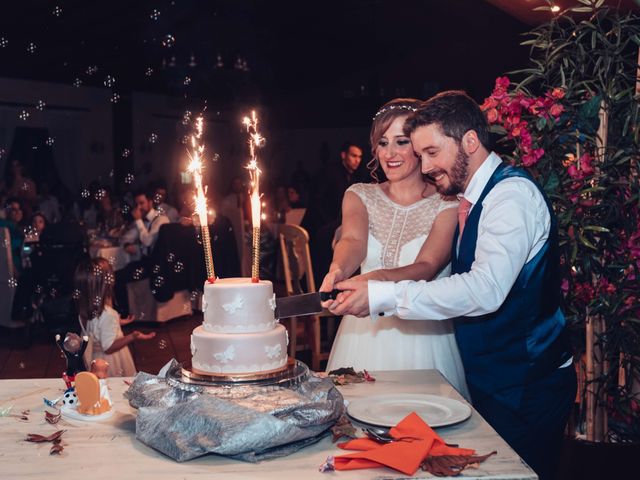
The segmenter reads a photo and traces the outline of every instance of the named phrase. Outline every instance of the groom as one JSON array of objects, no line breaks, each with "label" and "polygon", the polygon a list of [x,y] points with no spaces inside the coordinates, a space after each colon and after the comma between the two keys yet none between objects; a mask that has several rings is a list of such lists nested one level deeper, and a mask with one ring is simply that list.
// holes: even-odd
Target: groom
[{"label": "groom", "polygon": [[560,451],[563,432],[575,397],[576,381],[570,354],[564,340],[565,319],[559,307],[561,298],[556,218],[542,190],[525,171],[505,164],[489,148],[488,124],[478,105],[462,91],[448,91],[429,99],[405,123],[405,134],[410,135],[415,152],[421,159],[423,172],[431,177],[442,195],[460,195],[459,222],[452,244],[452,276],[428,282],[386,282],[346,280],[336,286],[345,291],[328,308],[337,315],[395,315],[407,319],[455,319],[456,335],[474,407],[539,475],[541,479],[553,477]]}]

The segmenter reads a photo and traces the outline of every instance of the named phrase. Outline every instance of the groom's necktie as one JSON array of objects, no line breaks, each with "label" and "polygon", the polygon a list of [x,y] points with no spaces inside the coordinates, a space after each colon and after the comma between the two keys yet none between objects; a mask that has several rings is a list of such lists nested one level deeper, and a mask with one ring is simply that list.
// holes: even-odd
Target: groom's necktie
[{"label": "groom's necktie", "polygon": [[461,238],[468,215],[472,205],[470,201],[463,197],[460,201],[458,208],[459,235],[459,238]]}]

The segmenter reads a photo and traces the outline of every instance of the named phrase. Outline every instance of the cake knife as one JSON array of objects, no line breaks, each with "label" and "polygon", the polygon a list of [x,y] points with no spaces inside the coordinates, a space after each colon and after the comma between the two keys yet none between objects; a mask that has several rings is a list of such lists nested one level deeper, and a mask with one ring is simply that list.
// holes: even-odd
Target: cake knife
[{"label": "cake knife", "polygon": [[275,318],[284,318],[296,316],[301,316],[321,313],[323,309],[321,302],[336,298],[341,290],[334,290],[331,292],[318,292],[296,295],[285,297],[276,298]]}]

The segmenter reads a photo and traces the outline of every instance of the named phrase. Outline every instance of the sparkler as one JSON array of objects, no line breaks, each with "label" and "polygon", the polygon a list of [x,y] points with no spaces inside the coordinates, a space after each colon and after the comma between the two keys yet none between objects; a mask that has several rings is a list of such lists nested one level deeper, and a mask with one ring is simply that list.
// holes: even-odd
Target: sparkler
[{"label": "sparkler", "polygon": [[189,152],[190,162],[188,166],[188,171],[192,173],[195,189],[195,211],[198,216],[200,225],[202,241],[204,252],[207,275],[209,283],[214,283],[215,279],[215,274],[208,226],[207,207],[207,201],[202,183],[202,164],[201,160],[204,153],[204,144],[200,143],[203,131],[203,118],[201,116],[196,119],[196,133],[192,135],[191,140],[192,150]]},{"label": "sparkler", "polygon": [[251,205],[253,233],[252,240],[252,282],[257,283],[259,279],[260,230],[261,212],[261,207],[259,187],[259,178],[262,171],[258,168],[256,149],[264,146],[265,138],[258,132],[258,120],[255,111],[252,111],[251,118],[247,117],[243,118],[243,124],[246,128],[249,136],[250,161],[246,168],[249,170],[251,192],[250,197]]}]

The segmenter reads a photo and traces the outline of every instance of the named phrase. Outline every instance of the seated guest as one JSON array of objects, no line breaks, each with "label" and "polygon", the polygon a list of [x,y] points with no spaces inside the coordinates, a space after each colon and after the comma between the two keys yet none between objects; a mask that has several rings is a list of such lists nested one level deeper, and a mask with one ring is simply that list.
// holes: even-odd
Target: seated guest
[{"label": "seated guest", "polygon": [[289,204],[292,209],[300,208],[304,208],[305,204],[299,191],[298,187],[290,184],[287,188],[287,196]]},{"label": "seated guest", "polygon": [[23,223],[24,219],[24,214],[21,202],[17,197],[12,197],[7,200],[5,219],[0,219],[0,228],[4,227],[8,229],[9,231],[11,242],[11,248],[14,266],[18,272],[21,268],[21,250],[24,237],[24,227]]},{"label": "seated guest", "polygon": [[183,187],[182,184],[177,193],[177,200],[178,204],[177,208],[179,217],[179,222],[185,224],[191,224],[191,218],[194,212],[194,194],[192,189]]},{"label": "seated guest", "polygon": [[157,239],[159,229],[162,224],[169,223],[169,218],[164,214],[155,209],[153,205],[151,192],[145,190],[139,190],[134,193],[134,199],[135,205],[131,213],[133,219],[138,232],[138,236],[143,255],[148,255],[152,249]]},{"label": "seated guest", "polygon": [[283,214],[287,212],[292,208],[289,202],[287,189],[282,185],[278,185],[275,190],[273,200],[273,207],[275,211]]},{"label": "seated guest", "polygon": [[20,202],[22,211],[26,214],[25,216],[30,216],[37,199],[37,191],[35,183],[25,172],[25,167],[23,163],[16,159],[12,159],[7,163],[5,173],[4,184],[4,188],[9,196],[17,198]]},{"label": "seated guest", "polygon": [[[16,288],[13,301],[11,318],[18,321],[30,319],[33,313],[32,297],[35,292],[35,276],[32,270],[32,256],[34,256],[34,251],[38,251],[35,255],[39,256],[41,261],[42,253],[38,244],[40,241],[40,237],[47,224],[46,218],[41,212],[37,212],[32,215],[30,223],[24,230],[24,243],[20,248],[20,264],[21,269],[20,278]],[[35,267],[40,267],[37,263]]]},{"label": "seated guest", "polygon": [[41,234],[44,230],[47,224],[47,220],[42,212],[37,212],[32,215],[29,227],[26,228],[25,239],[24,238],[25,243],[29,243],[38,242]]},{"label": "seated guest", "polygon": [[113,198],[111,189],[108,187],[103,187],[102,194],[99,198],[98,202],[97,223],[101,226],[103,231],[110,237],[119,237],[120,234],[125,224],[124,217],[121,209],[115,205]]},{"label": "seated guest", "polygon": [[180,215],[177,209],[171,205],[167,203],[167,187],[165,181],[157,181],[155,184],[153,198],[153,202],[155,209],[164,214],[168,217],[171,223],[176,223],[180,220]]},{"label": "seated guest", "polygon": [[96,229],[98,226],[98,199],[101,195],[103,190],[101,184],[96,180],[92,180],[89,184],[88,188],[82,189],[79,195],[79,198],[74,205],[74,210],[75,216],[87,229],[92,230]]},{"label": "seated guest", "polygon": [[135,206],[131,212],[134,223],[133,227],[123,234],[121,241],[124,249],[131,255],[141,255],[140,260],[135,260],[131,262],[123,269],[116,271],[116,278],[115,293],[117,308],[121,315],[125,316],[129,315],[129,308],[127,294],[127,284],[149,276],[148,268],[150,263],[149,256],[157,240],[160,227],[165,224],[170,223],[168,217],[153,208],[152,195],[148,190],[137,190],[134,194]]},{"label": "seated guest", "polygon": [[222,211],[227,211],[233,207],[234,207],[242,211],[244,219],[250,219],[250,205],[249,192],[248,188],[244,185],[241,177],[236,176],[233,177],[229,186],[227,195],[222,199],[221,208]]},{"label": "seated guest", "polygon": [[38,212],[42,213],[47,222],[52,223],[58,223],[61,219],[61,213],[60,204],[56,196],[51,193],[51,189],[49,183],[45,181],[43,181],[40,186],[38,204]]}]

